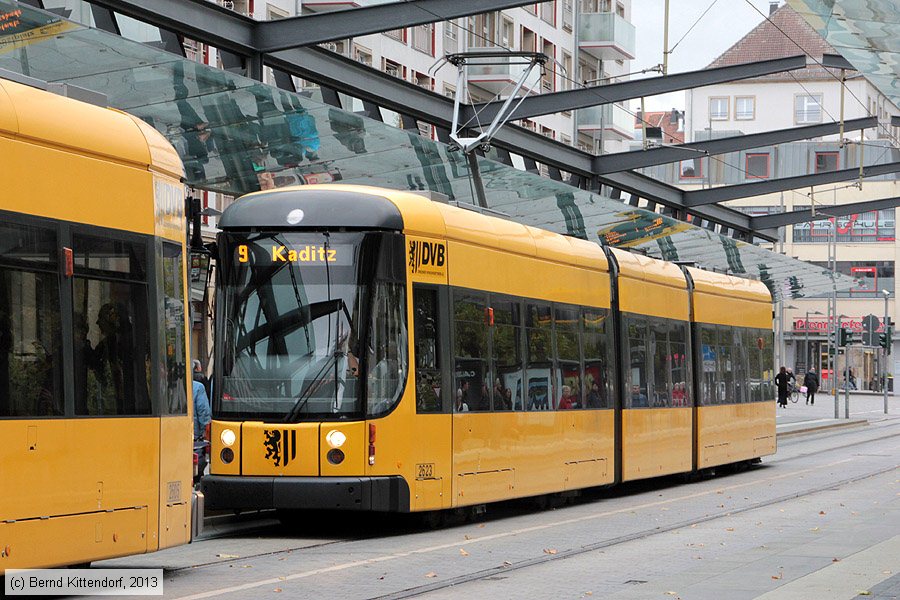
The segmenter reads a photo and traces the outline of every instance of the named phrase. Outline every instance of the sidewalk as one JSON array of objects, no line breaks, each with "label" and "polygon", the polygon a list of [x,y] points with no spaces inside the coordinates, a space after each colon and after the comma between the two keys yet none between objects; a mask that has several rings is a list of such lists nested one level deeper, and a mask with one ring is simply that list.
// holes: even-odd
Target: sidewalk
[{"label": "sidewalk", "polygon": [[851,392],[849,396],[849,419],[845,418],[845,397],[842,391],[839,400],[839,419],[834,419],[834,396],[827,394],[816,394],[815,405],[806,405],[803,396],[796,404],[789,402],[786,408],[776,407],[776,432],[779,437],[807,433],[824,429],[865,426],[872,420],[900,418],[900,398],[889,394],[888,399],[888,415],[884,413],[883,395],[866,392]]}]

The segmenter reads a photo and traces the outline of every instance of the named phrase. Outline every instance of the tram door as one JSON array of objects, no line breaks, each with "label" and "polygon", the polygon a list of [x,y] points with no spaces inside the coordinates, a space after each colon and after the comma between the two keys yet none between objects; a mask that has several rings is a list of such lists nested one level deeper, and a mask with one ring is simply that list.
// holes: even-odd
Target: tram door
[{"label": "tram door", "polygon": [[414,352],[416,421],[410,449],[415,466],[415,479],[411,483],[411,508],[415,510],[436,510],[450,507],[452,476],[452,387],[450,383],[449,328],[449,291],[446,287],[413,284],[413,340]]}]

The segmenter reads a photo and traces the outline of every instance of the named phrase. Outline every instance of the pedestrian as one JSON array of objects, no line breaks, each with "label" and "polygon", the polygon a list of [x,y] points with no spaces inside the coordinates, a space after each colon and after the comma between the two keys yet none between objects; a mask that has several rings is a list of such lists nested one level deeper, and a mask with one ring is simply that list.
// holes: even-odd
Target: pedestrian
[{"label": "pedestrian", "polygon": [[207,397],[207,398],[211,398],[210,380],[203,372],[201,363],[198,359],[193,359],[192,364],[192,371],[193,380],[202,384]]},{"label": "pedestrian", "polygon": [[194,446],[198,459],[198,477],[203,475],[208,462],[207,449],[207,443],[209,439],[207,431],[207,427],[211,421],[211,410],[209,401],[204,386],[200,381],[194,380],[192,383],[194,411],[193,417],[194,425]]},{"label": "pedestrian", "polygon": [[814,368],[810,368],[808,372],[805,374],[803,384],[806,388],[806,405],[814,405],[815,394],[819,386],[819,381],[818,376]]},{"label": "pedestrian", "polygon": [[775,382],[778,396],[778,404],[783,407],[787,408],[787,399],[788,401],[790,379],[789,374],[786,368],[783,365],[775,378]]}]

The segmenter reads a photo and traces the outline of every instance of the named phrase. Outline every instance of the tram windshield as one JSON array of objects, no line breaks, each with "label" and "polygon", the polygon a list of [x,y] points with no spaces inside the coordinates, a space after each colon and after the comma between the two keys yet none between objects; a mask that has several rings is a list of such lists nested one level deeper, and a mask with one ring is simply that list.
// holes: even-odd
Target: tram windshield
[{"label": "tram windshield", "polygon": [[215,391],[214,417],[238,420],[257,419],[290,422],[356,418],[387,413],[399,399],[408,369],[403,251],[401,235],[386,233],[324,232],[253,232],[222,235],[220,294],[222,305],[216,348],[222,391]]}]

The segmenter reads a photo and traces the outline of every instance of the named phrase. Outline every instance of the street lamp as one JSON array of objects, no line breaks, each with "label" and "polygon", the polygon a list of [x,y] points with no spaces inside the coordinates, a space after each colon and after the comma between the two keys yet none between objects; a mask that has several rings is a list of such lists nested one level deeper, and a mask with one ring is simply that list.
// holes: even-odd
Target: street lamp
[{"label": "street lamp", "polygon": [[806,311],[805,326],[805,361],[806,371],[810,371],[811,364],[809,345],[809,317],[811,314],[816,315],[820,315],[824,314],[820,311],[817,310],[813,311]]}]

